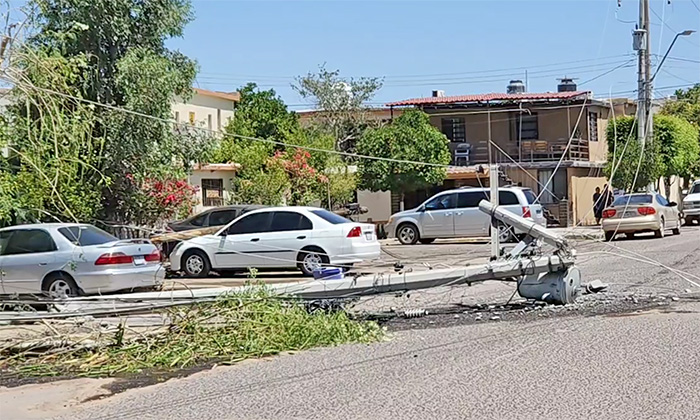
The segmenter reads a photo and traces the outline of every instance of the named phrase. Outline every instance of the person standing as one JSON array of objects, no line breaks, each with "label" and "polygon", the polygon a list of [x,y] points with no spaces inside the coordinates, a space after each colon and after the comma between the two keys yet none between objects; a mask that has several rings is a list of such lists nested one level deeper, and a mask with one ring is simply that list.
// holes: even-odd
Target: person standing
[{"label": "person standing", "polygon": [[594,213],[596,221],[596,225],[599,225],[602,217],[603,210],[605,206],[603,195],[601,193],[600,187],[596,187],[592,199],[593,199]]}]

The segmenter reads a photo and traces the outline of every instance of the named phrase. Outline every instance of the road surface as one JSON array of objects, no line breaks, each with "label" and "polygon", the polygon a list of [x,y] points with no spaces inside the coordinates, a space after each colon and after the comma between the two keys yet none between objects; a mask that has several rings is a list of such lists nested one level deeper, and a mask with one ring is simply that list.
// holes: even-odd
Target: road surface
[{"label": "road surface", "polygon": [[[468,322],[443,328],[445,316],[419,318],[413,328],[391,332],[389,340],[371,345],[350,345],[316,350],[218,368],[146,388],[129,390],[104,400],[85,403],[58,417],[68,419],[329,419],[485,419],[594,419],[696,419],[700,410],[700,350],[700,289],[691,283],[700,280],[700,227],[684,228],[681,236],[658,239],[623,240],[615,243],[616,247],[649,257],[675,270],[682,270],[684,279],[669,269],[622,257],[623,251],[614,248],[615,255],[594,253],[609,249],[604,244],[579,244],[582,275],[611,283],[611,296],[664,296],[664,300],[625,313],[590,316],[576,314],[520,321]],[[506,289],[496,291],[502,297],[510,295]],[[433,245],[447,251],[452,245]]]}]

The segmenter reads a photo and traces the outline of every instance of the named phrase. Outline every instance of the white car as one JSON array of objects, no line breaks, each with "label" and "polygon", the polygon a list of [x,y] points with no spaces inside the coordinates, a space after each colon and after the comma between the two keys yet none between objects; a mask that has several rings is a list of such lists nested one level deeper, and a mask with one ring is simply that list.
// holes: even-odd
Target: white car
[{"label": "white car", "polygon": [[[396,237],[403,245],[411,245],[420,242],[426,244],[433,242],[437,238],[472,237],[482,237],[490,235],[491,217],[478,208],[479,201],[490,199],[490,188],[466,187],[441,192],[432,197],[415,209],[399,212],[390,217],[386,231],[390,237]],[[544,226],[546,222],[542,207],[537,201],[534,193],[530,189],[519,187],[500,187],[499,192],[499,207]],[[499,225],[499,238],[501,242],[506,242],[517,237],[521,232]]]},{"label": "white car", "polygon": [[162,285],[165,273],[160,261],[160,252],[150,241],[143,239],[120,240],[92,225],[53,223],[22,225],[0,229],[0,283],[3,294],[46,294],[50,296],[61,298],[83,294],[94,294],[141,288],[153,288]]},{"label": "white car", "polygon": [[700,223],[700,180],[696,180],[688,191],[684,191],[685,196],[683,199],[683,213],[686,223],[690,225],[694,222]]},{"label": "white car", "polygon": [[348,267],[364,260],[377,258],[380,253],[380,245],[377,239],[374,225],[356,223],[323,209],[310,207],[278,207],[255,210],[244,214],[214,234],[200,236],[180,243],[173,251],[170,257],[172,271],[182,271],[190,277],[206,277],[211,270],[232,270],[252,268],[299,268],[305,276],[312,275],[314,269],[326,266]]}]

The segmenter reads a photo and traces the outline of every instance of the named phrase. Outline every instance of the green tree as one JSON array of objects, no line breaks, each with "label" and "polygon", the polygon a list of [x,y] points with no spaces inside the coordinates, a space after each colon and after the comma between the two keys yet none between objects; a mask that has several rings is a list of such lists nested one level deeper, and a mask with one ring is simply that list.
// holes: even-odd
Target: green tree
[{"label": "green tree", "polygon": [[688,178],[695,175],[697,161],[700,155],[700,148],[698,128],[688,121],[681,117],[665,115],[656,115],[654,119],[654,135],[655,141],[659,142],[660,150],[660,156],[663,166],[663,173],[666,195],[670,198],[671,177],[676,176],[682,178]]},{"label": "green tree", "polygon": [[608,140],[608,161],[604,169],[605,174],[612,186],[630,192],[634,192],[652,183],[656,183],[663,173],[664,167],[660,154],[659,141],[653,140],[642,147],[636,139],[636,119],[632,117],[619,117],[608,124],[606,136]]},{"label": "green tree", "polygon": [[400,193],[402,202],[404,193],[428,187],[442,182],[446,175],[446,167],[450,162],[450,152],[448,146],[448,139],[438,130],[430,124],[428,115],[417,109],[409,109],[388,126],[368,129],[358,142],[357,149],[359,154],[406,161],[424,162],[430,165],[367,159],[360,160],[358,167],[359,183],[360,187],[374,191],[384,191],[388,190]]},{"label": "green tree", "polygon": [[676,100],[664,102],[661,112],[667,115],[673,115],[682,117],[700,129],[700,82],[687,90],[680,89],[675,92]]},{"label": "green tree", "polygon": [[317,73],[309,73],[305,76],[298,77],[292,87],[304,98],[311,99],[317,111],[313,124],[328,132],[334,137],[336,149],[343,151],[354,151],[356,142],[367,127],[374,122],[368,118],[366,102],[370,101],[382,86],[382,79],[373,77],[349,78],[340,77],[340,70],[328,71],[323,64]]}]

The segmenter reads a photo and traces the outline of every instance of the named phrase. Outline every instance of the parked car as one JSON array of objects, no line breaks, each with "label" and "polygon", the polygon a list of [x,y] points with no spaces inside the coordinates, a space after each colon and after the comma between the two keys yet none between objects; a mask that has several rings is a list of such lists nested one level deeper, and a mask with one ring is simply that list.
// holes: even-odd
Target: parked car
[{"label": "parked car", "polygon": [[218,207],[204,211],[181,221],[177,221],[168,223],[168,227],[172,230],[176,232],[218,226],[223,226],[228,224],[235,219],[249,211],[266,207],[259,205],[230,205]]},{"label": "parked car", "polygon": [[700,180],[696,180],[692,185],[689,190],[682,193],[686,196],[683,199],[683,214],[687,224],[691,224],[694,222],[700,223]]},{"label": "parked car", "polygon": [[603,211],[602,227],[607,241],[613,240],[616,235],[623,234],[632,239],[636,233],[653,232],[657,238],[664,237],[667,230],[671,230],[674,235],[680,234],[681,218],[676,202],[669,202],[662,196],[658,194],[641,193],[626,195],[616,198],[612,205]]},{"label": "parked car", "polygon": [[183,271],[190,277],[206,277],[211,270],[230,270],[252,268],[289,268],[298,267],[304,275],[312,275],[314,269],[324,266],[348,267],[355,263],[379,257],[380,247],[373,225],[356,223],[323,209],[310,207],[277,207],[254,210],[238,218],[214,234],[206,235],[181,242],[173,251],[170,258],[172,271]]},{"label": "parked car", "polygon": [[[482,237],[490,235],[491,217],[478,209],[479,201],[490,199],[490,188],[467,187],[438,193],[416,208],[394,214],[389,219],[386,230],[389,237],[395,237],[404,245],[419,243],[429,244],[438,238],[467,237]],[[499,192],[499,206],[513,213],[545,226],[546,222],[542,207],[537,201],[534,193],[530,189],[519,187],[500,187]],[[517,230],[507,228],[503,224],[499,228],[499,238],[503,243],[514,239],[524,233]]]},{"label": "parked car", "polygon": [[160,263],[160,253],[150,241],[143,239],[121,240],[91,225],[51,223],[14,226],[0,229],[0,283],[3,294],[38,294],[43,293],[56,297],[62,297],[111,292],[139,288],[152,288],[162,285],[165,273]]}]

